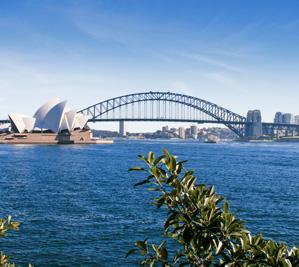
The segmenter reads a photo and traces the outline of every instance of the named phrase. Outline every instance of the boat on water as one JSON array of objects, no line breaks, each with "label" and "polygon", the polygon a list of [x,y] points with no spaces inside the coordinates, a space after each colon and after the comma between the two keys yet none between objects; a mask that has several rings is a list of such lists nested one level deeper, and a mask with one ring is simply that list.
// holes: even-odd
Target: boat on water
[{"label": "boat on water", "polygon": [[276,139],[274,140],[277,142],[299,142],[299,137],[298,135],[296,136],[283,136]]},{"label": "boat on water", "polygon": [[207,140],[203,143],[208,143],[213,144],[218,143],[216,141],[212,140]]},{"label": "boat on water", "polygon": [[259,139],[261,140],[255,139],[257,140],[253,139],[255,140],[248,140],[249,143],[269,143],[274,141],[270,139]]},{"label": "boat on water", "polygon": [[209,136],[205,139],[204,143],[214,144],[219,142],[219,138],[217,136],[211,135]]}]

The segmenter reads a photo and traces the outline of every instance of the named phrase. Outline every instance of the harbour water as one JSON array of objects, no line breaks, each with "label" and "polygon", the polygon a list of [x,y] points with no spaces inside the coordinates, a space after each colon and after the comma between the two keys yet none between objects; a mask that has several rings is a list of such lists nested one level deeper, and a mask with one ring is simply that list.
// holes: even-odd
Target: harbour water
[{"label": "harbour water", "polygon": [[138,266],[136,259],[125,259],[125,254],[133,245],[134,241],[148,237],[152,240],[160,238],[164,215],[150,205],[152,195],[143,188],[133,188],[134,183],[144,178],[136,174],[131,174],[127,171],[129,167],[139,165],[136,156],[152,150],[159,153],[163,147],[183,159],[188,159],[188,167],[193,168],[201,181],[208,184],[215,184],[217,192],[225,196],[238,216],[246,221],[249,229],[254,233],[262,232],[264,236],[293,245],[299,246],[299,143],[287,143],[233,143],[203,144],[195,142],[159,141],[119,141],[112,145],[90,145],[86,146],[74,145],[57,146],[19,145],[0,145],[1,201],[1,217],[9,214],[22,223],[20,231],[11,233],[8,238],[0,239],[0,249],[9,255],[18,265],[25,266],[29,263],[39,266]]}]

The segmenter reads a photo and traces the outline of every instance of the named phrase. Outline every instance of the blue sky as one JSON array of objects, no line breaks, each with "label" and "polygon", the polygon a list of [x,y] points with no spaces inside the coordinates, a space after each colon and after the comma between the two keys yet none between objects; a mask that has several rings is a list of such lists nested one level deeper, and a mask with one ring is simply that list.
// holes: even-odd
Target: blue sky
[{"label": "blue sky", "polygon": [[[299,113],[299,1],[264,1],[256,0],[245,1],[232,0],[196,1],[156,0],[73,1],[1,0],[0,5],[0,117],[4,118],[10,112],[18,112],[32,115],[38,106],[50,98],[57,97],[69,100],[70,104],[79,109],[112,97],[133,92],[153,90],[163,90],[184,93],[211,101],[243,115],[250,109],[261,109],[264,120],[271,121],[276,111]],[[117,128],[117,125],[100,125],[104,128]],[[145,130],[154,125],[141,124]],[[135,130],[134,124],[128,126],[130,130]]]}]

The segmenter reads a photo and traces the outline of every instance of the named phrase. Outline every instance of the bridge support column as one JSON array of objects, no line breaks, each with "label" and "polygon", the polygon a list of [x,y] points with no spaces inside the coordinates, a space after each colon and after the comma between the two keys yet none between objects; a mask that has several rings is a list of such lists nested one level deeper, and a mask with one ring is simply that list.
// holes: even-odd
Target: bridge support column
[{"label": "bridge support column", "polygon": [[125,137],[126,134],[125,133],[124,120],[120,120],[119,123],[119,133],[120,137]]},{"label": "bridge support column", "polygon": [[260,110],[252,110],[247,112],[247,122],[248,122],[246,126],[246,137],[250,139],[256,139],[263,135],[263,131],[261,114]]}]

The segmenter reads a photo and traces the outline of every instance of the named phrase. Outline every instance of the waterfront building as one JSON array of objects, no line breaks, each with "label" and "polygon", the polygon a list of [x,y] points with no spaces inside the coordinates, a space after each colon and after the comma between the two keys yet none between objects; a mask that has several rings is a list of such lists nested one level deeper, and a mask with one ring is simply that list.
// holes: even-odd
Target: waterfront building
[{"label": "waterfront building", "polygon": [[185,134],[186,132],[184,127],[179,127],[178,132],[179,132],[179,136],[181,139],[185,139]]},{"label": "waterfront building", "polygon": [[281,112],[276,112],[274,120],[274,123],[278,123],[279,124],[283,123],[283,113]]},{"label": "waterfront building", "polygon": [[30,132],[33,130],[36,120],[37,119],[33,118],[20,114],[16,113],[13,113],[8,115],[11,122],[11,127],[12,131],[17,133]]},{"label": "waterfront building", "polygon": [[299,124],[299,115],[295,117],[293,114],[289,113],[276,112],[274,120],[274,123],[289,124]]},{"label": "waterfront building", "polygon": [[185,131],[185,139],[187,136],[187,138],[191,137],[191,129],[190,128],[186,128]]},{"label": "waterfront building", "polygon": [[170,132],[175,133],[175,134],[179,131],[175,128],[170,128]]},{"label": "waterfront building", "polygon": [[84,144],[106,143],[109,141],[104,141],[93,138],[92,133],[87,124],[89,118],[86,116],[67,106],[67,101],[61,101],[58,99],[53,99],[41,106],[32,117],[17,113],[11,113],[8,115],[10,122],[9,126],[6,125],[6,130],[0,132],[0,143],[22,144],[60,144],[58,143],[71,144],[77,143]]},{"label": "waterfront building", "polygon": [[190,127],[191,131],[191,135],[196,136],[197,136],[198,132],[198,127],[195,125],[193,125]]},{"label": "waterfront building", "polygon": [[162,128],[162,132],[168,132],[169,129],[168,126],[163,126]]},{"label": "waterfront building", "polygon": [[38,109],[32,117],[16,113],[12,113],[8,115],[9,119],[11,123],[11,128],[12,132],[17,133],[43,132],[59,133],[64,131],[68,131],[70,132],[76,129],[84,129],[88,121],[88,117],[82,114],[78,113],[73,109],[67,106],[67,101],[59,101],[59,99],[54,99],[47,102]]},{"label": "waterfront building", "polygon": [[293,114],[289,113],[285,113],[284,115],[283,113],[283,118],[282,120],[284,124],[295,124],[295,118]]}]

